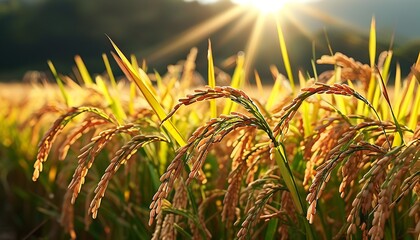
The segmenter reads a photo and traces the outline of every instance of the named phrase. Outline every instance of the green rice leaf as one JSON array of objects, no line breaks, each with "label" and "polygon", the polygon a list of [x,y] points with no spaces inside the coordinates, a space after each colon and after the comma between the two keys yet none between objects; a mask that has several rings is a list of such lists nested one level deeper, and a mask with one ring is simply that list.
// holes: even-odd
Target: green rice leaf
[{"label": "green rice leaf", "polygon": [[306,237],[311,240],[315,238],[311,227],[308,221],[305,219],[304,214],[307,210],[300,196],[298,186],[297,188],[296,182],[294,178],[293,173],[288,163],[286,158],[284,146],[281,144],[276,147],[275,156],[276,163],[278,164],[279,168],[282,178],[286,185],[291,195],[296,209],[300,217],[303,218],[302,221],[305,227]]},{"label": "green rice leaf", "polygon": [[282,79],[283,76],[280,73],[276,79],[275,78],[275,83],[274,83],[270,93],[270,95],[268,99],[266,104],[266,108],[269,110],[273,107],[276,100],[276,98],[280,92],[280,90]]},{"label": "green rice leaf", "polygon": [[293,77],[292,70],[286,45],[283,33],[280,23],[279,19],[277,18],[276,20],[278,36],[279,38],[280,48],[283,59],[284,66],[286,70],[289,81],[292,88],[293,92],[295,92],[295,86]]},{"label": "green rice leaf", "polygon": [[401,73],[401,68],[399,64],[397,62],[395,78],[394,92],[393,94],[395,98],[395,105],[396,109],[395,109],[397,116],[398,116],[400,109],[399,107],[402,101],[403,97],[403,95],[401,95],[402,82]]},{"label": "green rice leaf", "polygon": [[[237,59],[237,64],[232,77],[231,87],[236,88],[234,89],[239,89],[243,86],[244,80],[244,69],[245,57],[243,53],[239,53]],[[235,105],[236,106],[230,99],[226,99],[226,103],[224,108],[223,110],[223,114],[228,114],[236,109]]]},{"label": "green rice leaf", "polygon": [[237,64],[234,72],[232,78],[231,87],[238,89],[239,89],[244,86],[243,85],[245,80],[244,77],[244,72],[245,54],[241,52],[237,54]]},{"label": "green rice leaf", "polygon": [[262,96],[263,96],[264,92],[261,79],[257,71],[255,69],[254,72],[256,84],[258,91],[259,95]]},{"label": "green rice leaf", "polygon": [[304,206],[299,194],[299,192],[292,172],[285,156],[285,152],[282,146],[277,146],[276,149],[275,153],[275,157],[277,164],[278,164],[281,175],[287,187],[291,194],[295,207],[299,214],[303,214],[304,212]]},{"label": "green rice leaf", "polygon": [[170,213],[184,217],[187,219],[188,219],[193,222],[196,227],[200,230],[201,239],[207,239],[205,230],[203,228],[197,216],[199,214],[195,215],[182,209],[179,209],[171,207],[166,207],[161,209],[164,210],[162,211],[169,213]]},{"label": "green rice leaf", "polygon": [[312,46],[312,56],[313,56],[311,60],[311,64],[312,68],[314,74],[315,82],[318,82],[318,75],[316,67],[316,53],[315,49],[316,49],[315,41],[313,41]]},{"label": "green rice leaf", "polygon": [[[346,105],[345,101],[343,97],[344,96],[333,95],[333,96],[337,103],[338,109],[345,115],[347,114]],[[338,66],[335,69],[335,77],[336,83],[340,83],[341,81],[341,76],[342,68]]]},{"label": "green rice leaf", "polygon": [[[395,81],[394,92],[394,96],[396,99],[395,103],[396,101],[395,107],[396,105],[395,113],[396,119],[398,122],[398,115],[400,111],[400,105],[404,96],[400,95],[401,89],[401,69],[399,64],[397,64],[396,69]],[[403,140],[400,134],[395,133],[394,136],[393,146],[400,146]]]},{"label": "green rice leaf", "polygon": [[[310,112],[310,107],[309,103],[305,101],[306,102],[303,102],[301,106],[302,112],[302,116],[304,131],[304,136],[306,137],[310,135],[312,131],[312,129],[311,124],[312,120]],[[299,76],[300,86],[302,87],[306,86],[306,82],[304,77],[301,71],[299,71]]]},{"label": "green rice leaf", "polygon": [[156,168],[154,167],[152,163],[148,163],[150,164],[145,164],[147,165],[150,176],[150,182],[153,187],[153,189],[158,189],[160,184],[159,175]]},{"label": "green rice leaf", "polygon": [[155,70],[154,71],[154,72],[157,84],[157,88],[159,89],[160,92],[160,90],[165,88],[163,83],[161,75]]},{"label": "green rice leaf", "polygon": [[275,239],[275,235],[277,231],[279,219],[278,218],[274,218],[270,220],[268,224],[265,236],[265,240],[270,240]]},{"label": "green rice leaf", "polygon": [[82,59],[79,55],[76,55],[74,58],[78,70],[81,75],[83,81],[86,86],[90,86],[93,85],[93,81],[90,74],[89,73]]},{"label": "green rice leaf", "polygon": [[116,81],[112,70],[113,69],[111,69],[109,60],[106,54],[104,54],[106,53],[102,54],[103,62],[104,60],[105,67],[111,83],[112,86],[115,90],[117,87]]},{"label": "green rice leaf", "polygon": [[413,100],[415,92],[415,82],[416,84],[414,77],[410,79],[409,79],[406,86],[403,96],[404,96],[402,100],[401,104],[399,108],[399,112],[397,117],[399,121],[403,121],[406,124],[408,119],[406,117],[409,112],[410,103],[414,101]]},{"label": "green rice leaf", "polygon": [[369,42],[369,50],[370,64],[372,69],[374,69],[375,64],[376,52],[376,22],[374,16],[371,21],[370,33]]},{"label": "green rice leaf", "polygon": [[98,76],[95,79],[97,85],[100,91],[103,95],[108,103],[111,105],[113,102],[111,95],[109,93],[108,89],[103,80],[102,77]]},{"label": "green rice leaf", "polygon": [[[413,89],[413,94],[415,98],[412,109],[410,117],[408,124],[408,127],[413,130],[415,130],[418,123],[418,119],[420,114],[420,91],[419,93],[420,88],[420,84],[417,84],[417,91]],[[413,73],[412,80],[410,81],[420,83],[420,73],[419,75],[420,69],[420,53],[419,53],[416,65],[414,66],[412,70]],[[417,79],[417,81],[414,80]]]},{"label": "green rice leaf", "polygon": [[389,50],[388,52],[387,50],[387,54],[383,67],[382,72],[382,76],[385,83],[387,83],[389,78],[390,67],[393,54],[393,51]]},{"label": "green rice leaf", "polygon": [[[375,66],[376,52],[376,24],[375,19],[373,16],[371,23],[370,33],[369,42],[369,51],[370,65],[372,70],[373,70]],[[372,71],[371,78],[369,84],[367,96],[367,99],[369,102],[373,102],[374,94],[375,96],[375,91],[377,91],[377,83],[375,77],[375,75]],[[364,115],[368,115],[369,110],[366,105],[365,108]]]},{"label": "green rice leaf", "polygon": [[71,98],[69,98],[68,94],[61,79],[58,75],[54,65],[53,65],[52,61],[48,60],[47,62],[50,69],[53,75],[56,80],[57,84],[64,99],[65,103],[67,106],[71,106],[72,105],[71,100]]},{"label": "green rice leaf", "polygon": [[[385,86],[385,89],[383,90],[387,91],[387,90],[386,87],[389,79],[391,60],[392,60],[393,52],[394,51],[390,50],[386,52],[387,55],[385,61],[383,65],[382,72],[382,77],[381,75],[382,86]],[[382,101],[382,102],[379,103],[383,106],[381,108],[382,118],[383,120],[387,120],[389,115],[389,108],[387,107],[387,103]],[[384,91],[381,92],[384,93]],[[387,92],[385,93],[388,94]]]},{"label": "green rice leaf", "polygon": [[276,78],[271,90],[270,94],[267,100],[266,106],[265,106],[267,110],[269,110],[273,107],[276,100],[279,95],[280,91],[281,84],[283,80],[284,76],[278,72],[277,68],[273,67],[271,67],[271,71],[275,77]]},{"label": "green rice leaf", "polygon": [[129,109],[129,113],[130,115],[134,115],[135,111],[134,106],[134,102],[137,94],[136,93],[136,89],[137,89],[135,84],[134,82],[130,82],[130,94],[129,107],[128,105]]},{"label": "green rice leaf", "polygon": [[376,87],[373,95],[372,104],[372,105],[375,109],[379,109],[378,108],[380,101],[381,95],[381,91],[377,88]]},{"label": "green rice leaf", "polygon": [[[367,99],[369,102],[373,102],[374,95],[377,87],[377,84],[375,80],[371,78],[368,88]],[[367,108],[366,104],[364,110],[363,115],[368,115],[369,111],[368,106]]]},{"label": "green rice leaf", "polygon": [[[115,59],[122,70],[126,76],[134,82],[135,82],[138,87],[143,94],[146,100],[161,121],[166,118],[167,114],[165,112],[163,108],[157,100],[156,96],[150,90],[145,82],[150,81],[146,73],[140,68],[137,72],[128,60],[121,51],[110,38],[110,41],[116,51],[118,55],[112,53]],[[175,140],[180,146],[184,146],[186,144],[184,140],[177,129],[170,120],[169,121],[165,121],[162,125]]]},{"label": "green rice leaf", "polygon": [[170,79],[169,83],[165,84],[163,88],[160,90],[164,91],[162,95],[161,96],[160,101],[163,106],[165,109],[169,109],[173,107],[173,99],[171,94],[170,93],[173,88],[178,80],[178,79],[174,77]]},{"label": "green rice leaf", "polygon": [[192,236],[185,230],[179,225],[175,223],[174,222],[174,227],[178,233],[179,232],[183,237],[183,239],[192,239]]},{"label": "green rice leaf", "polygon": [[101,76],[97,76],[95,79],[97,85],[99,89],[103,95],[106,99],[111,108],[119,123],[122,123],[124,119],[128,118],[127,117],[123,109],[118,97],[114,98],[113,98],[109,92],[108,88],[105,83]]},{"label": "green rice leaf", "polygon": [[[156,96],[157,94],[155,88],[154,88],[152,83],[150,79],[150,78],[147,77],[144,81],[149,90]],[[134,54],[131,54],[130,57],[131,63],[134,69],[135,70],[136,70],[140,69],[137,58],[136,57]],[[145,61],[144,62],[143,60],[141,69],[145,72],[147,71],[147,67]]]},{"label": "green rice leaf", "polygon": [[333,51],[331,43],[327,32],[326,28],[324,28],[324,34],[327,45],[328,47],[329,53],[332,57],[334,55],[334,51]]},{"label": "green rice leaf", "polygon": [[[385,99],[386,104],[387,103],[395,124],[396,125],[396,129],[398,134],[398,138],[394,142],[394,147],[396,142],[399,144],[403,138],[403,134],[400,125],[396,116],[394,113],[391,102],[389,96],[386,86],[386,84],[381,75],[379,75],[381,81],[380,81],[382,88],[382,93]],[[379,68],[378,71],[379,73]]]},{"label": "green rice leaf", "polygon": [[[378,89],[375,93],[374,98],[372,104],[375,108],[378,108],[380,103],[381,103],[380,100],[381,92],[384,94],[387,94],[386,90],[387,80],[388,82],[389,76],[389,71],[393,52],[391,50],[386,52],[385,51],[386,57],[383,66],[381,76],[380,74],[381,81],[382,91],[378,91]],[[382,108],[381,107],[382,119],[385,119],[384,120],[388,118],[388,107],[386,106],[386,102],[382,101]],[[388,95],[384,96],[388,98],[387,102],[388,101],[390,101]],[[378,73],[380,72],[378,68]]]},{"label": "green rice leaf", "polygon": [[130,54],[130,57],[131,63],[134,69],[139,69],[139,65],[136,57],[134,54]]},{"label": "green rice leaf", "polygon": [[[208,44],[208,85],[212,88],[214,88],[216,85],[214,67],[213,58],[211,45],[211,41],[209,39]],[[217,116],[217,111],[216,100],[214,99],[212,100],[210,100],[210,106],[211,118],[216,118]]]}]

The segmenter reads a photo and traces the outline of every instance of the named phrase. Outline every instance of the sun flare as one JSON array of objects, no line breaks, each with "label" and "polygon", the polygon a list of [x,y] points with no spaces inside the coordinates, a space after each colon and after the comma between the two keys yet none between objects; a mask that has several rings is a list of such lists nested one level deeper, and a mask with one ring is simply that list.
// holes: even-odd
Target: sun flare
[{"label": "sun flare", "polygon": [[301,3],[311,1],[309,0],[232,0],[233,3],[244,6],[259,10],[260,12],[265,14],[270,13],[272,13],[280,11],[286,5],[292,3]]}]

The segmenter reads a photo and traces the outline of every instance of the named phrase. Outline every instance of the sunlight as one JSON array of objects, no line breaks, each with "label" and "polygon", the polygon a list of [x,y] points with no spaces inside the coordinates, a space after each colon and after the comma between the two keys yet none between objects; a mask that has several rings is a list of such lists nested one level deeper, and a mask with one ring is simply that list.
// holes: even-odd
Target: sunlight
[{"label": "sunlight", "polygon": [[257,9],[263,13],[271,13],[276,12],[282,9],[285,3],[289,1],[285,0],[279,0],[275,1],[271,0],[232,0],[233,3],[246,6],[252,7]]},{"label": "sunlight", "polygon": [[263,15],[260,15],[257,19],[253,27],[253,29],[245,50],[246,55],[244,67],[245,73],[245,78],[248,83],[249,79],[250,73],[252,69],[255,59],[255,57],[257,53],[258,47],[260,44],[261,37],[261,33],[264,27],[266,19]]},{"label": "sunlight", "polygon": [[232,0],[232,2],[239,5],[248,6],[248,7],[258,9],[261,13],[266,14],[278,12],[287,4],[292,3],[302,3],[312,1],[310,0]]},{"label": "sunlight", "polygon": [[[235,6],[224,11],[206,21],[198,24],[174,37],[168,39],[154,48],[152,52],[147,58],[149,62],[155,62],[174,54],[179,53],[207,38],[211,39],[213,33],[232,23],[233,24],[229,31],[216,42],[219,45],[229,44],[229,41],[239,35],[248,28],[252,29],[243,50],[246,54],[244,65],[244,72],[245,82],[249,82],[251,74],[253,71],[255,60],[259,54],[259,49],[262,39],[263,30],[268,27],[273,20],[279,28],[281,22],[287,20],[296,30],[300,32],[309,39],[311,39],[311,33],[296,15],[307,15],[322,21],[335,22],[339,21],[324,13],[315,11],[310,3],[323,1],[321,0],[230,0]],[[209,5],[222,1],[220,0],[183,0],[187,2],[197,2],[205,5]]]},{"label": "sunlight", "polygon": [[192,28],[187,30],[179,35],[160,44],[153,50],[153,54],[149,56],[148,61],[155,61],[165,57],[169,54],[173,54],[177,52],[187,48],[195,44],[201,40],[207,38],[214,32],[218,30],[227,24],[233,21],[239,17],[244,10],[238,7],[234,7],[204,22],[197,25]]}]

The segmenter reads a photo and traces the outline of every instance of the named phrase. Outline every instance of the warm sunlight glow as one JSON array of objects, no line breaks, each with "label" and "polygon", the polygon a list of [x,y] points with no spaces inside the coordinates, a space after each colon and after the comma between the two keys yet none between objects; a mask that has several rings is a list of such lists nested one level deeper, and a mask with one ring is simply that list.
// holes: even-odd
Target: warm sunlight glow
[{"label": "warm sunlight glow", "polygon": [[232,0],[233,3],[241,5],[247,6],[258,9],[259,10],[263,13],[270,13],[279,11],[284,5],[285,3],[291,1],[285,0]]},{"label": "warm sunlight glow", "polygon": [[246,6],[257,9],[263,13],[272,13],[280,11],[286,4],[293,3],[301,3],[311,1],[309,0],[232,0],[233,3],[240,5]]},{"label": "warm sunlight glow", "polygon": [[[236,5],[203,22],[197,24],[176,36],[168,39],[157,45],[147,59],[155,64],[171,56],[187,50],[191,46],[195,45],[206,39],[211,39],[213,33],[221,30],[228,25],[230,30],[225,29],[223,37],[215,41],[211,41],[221,46],[227,44],[238,35],[245,31],[251,30],[244,49],[238,49],[245,52],[247,56],[243,60],[244,78],[248,81],[254,70],[255,64],[255,60],[259,54],[261,45],[266,44],[263,42],[264,32],[269,26],[274,35],[281,29],[281,23],[285,21],[292,24],[294,30],[300,32],[310,40],[312,36],[310,29],[306,27],[298,16],[303,15],[308,15],[323,22],[338,23],[337,19],[317,9],[313,9],[315,3],[323,0],[230,0],[230,2]],[[197,2],[209,6],[215,3],[229,0],[183,0],[186,2]],[[277,26],[277,31],[274,26]]]}]

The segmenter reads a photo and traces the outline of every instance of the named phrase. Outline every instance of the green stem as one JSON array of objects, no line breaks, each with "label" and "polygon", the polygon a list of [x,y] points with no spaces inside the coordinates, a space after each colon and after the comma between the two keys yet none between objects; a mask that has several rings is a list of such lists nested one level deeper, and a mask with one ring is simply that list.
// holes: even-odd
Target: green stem
[{"label": "green stem", "polygon": [[275,147],[276,149],[275,154],[275,158],[280,170],[282,177],[285,182],[286,186],[291,194],[294,204],[298,212],[304,219],[302,222],[304,223],[306,232],[307,239],[314,239],[312,229],[308,221],[306,221],[305,213],[306,211],[306,207],[302,200],[291,169],[288,163],[285,155],[284,150],[282,145],[279,145]]}]

